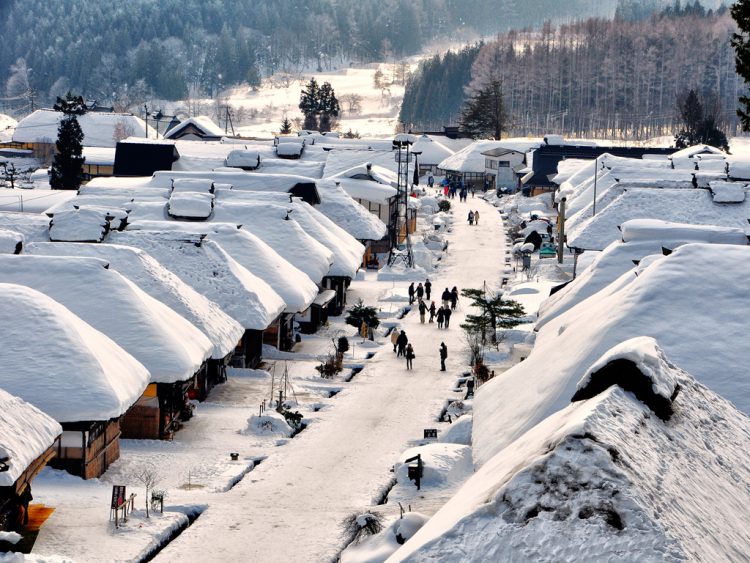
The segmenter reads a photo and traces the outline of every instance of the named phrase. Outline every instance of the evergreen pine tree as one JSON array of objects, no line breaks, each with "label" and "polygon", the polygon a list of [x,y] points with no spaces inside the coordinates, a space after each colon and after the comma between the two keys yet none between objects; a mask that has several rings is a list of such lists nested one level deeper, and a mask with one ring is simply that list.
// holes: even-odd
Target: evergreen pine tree
[{"label": "evergreen pine tree", "polygon": [[292,131],[292,124],[291,122],[286,115],[285,115],[281,125],[280,132],[280,134],[286,135],[291,133]]},{"label": "evergreen pine tree", "polygon": [[683,123],[683,127],[675,136],[675,146],[680,149],[699,144],[707,144],[729,151],[728,143],[725,133],[720,129],[717,123],[718,110],[707,111],[707,104],[701,100],[697,93],[692,89],[678,101],[678,111]]},{"label": "evergreen pine tree", "polygon": [[340,112],[340,106],[330,82],[326,82],[319,88],[318,109],[320,117],[319,122],[319,131],[324,132],[331,131]]},{"label": "evergreen pine tree", "polygon": [[82,143],[84,135],[76,117],[82,115],[87,111],[82,96],[73,96],[69,91],[65,98],[57,97],[57,103],[53,106],[54,110],[64,113],[58,128],[58,138],[56,142],[57,151],[52,164],[50,185],[52,189],[63,189],[78,190],[83,180],[83,165],[85,159],[82,155]]},{"label": "evergreen pine tree", "polygon": [[[735,52],[735,64],[737,73],[743,78],[746,83],[750,83],[750,37],[747,36],[750,34],[750,0],[738,0],[731,6],[731,13],[732,17],[736,22],[740,32],[733,34],[731,42]],[[742,95],[739,99],[742,109],[738,109],[737,113],[740,118],[743,130],[750,131],[750,98],[746,95]]]},{"label": "evergreen pine tree", "polygon": [[461,114],[460,123],[464,132],[475,138],[480,137],[489,137],[496,140],[500,139],[503,131],[507,126],[507,116],[503,99],[502,84],[500,80],[494,79],[475,92],[465,103]]},{"label": "evergreen pine tree", "polygon": [[501,293],[496,293],[481,289],[464,289],[461,293],[465,297],[471,300],[471,305],[479,310],[479,314],[467,314],[461,327],[468,332],[480,335],[484,343],[488,332],[494,340],[495,329],[500,328],[511,328],[521,323],[520,318],[525,315],[523,306],[516,301],[504,299]]},{"label": "evergreen pine tree", "polygon": [[313,76],[302,91],[299,106],[304,116],[303,128],[307,130],[318,130],[319,96],[320,87]]}]

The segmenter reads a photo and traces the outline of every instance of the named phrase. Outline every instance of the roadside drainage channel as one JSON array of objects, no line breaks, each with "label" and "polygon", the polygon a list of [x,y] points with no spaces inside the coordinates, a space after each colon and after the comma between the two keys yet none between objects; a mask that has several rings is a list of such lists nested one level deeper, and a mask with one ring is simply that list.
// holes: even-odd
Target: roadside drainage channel
[{"label": "roadside drainage channel", "polygon": [[154,546],[151,550],[139,558],[134,560],[137,563],[145,563],[153,560],[159,553],[193,524],[202,514],[207,508],[206,504],[201,506],[195,506],[189,511],[184,513],[188,520],[181,522],[171,530],[168,536],[162,540],[159,544]]},{"label": "roadside drainage channel", "polygon": [[260,465],[268,456],[262,456],[255,458],[251,458],[252,464],[247,466],[244,471],[239,474],[232,479],[228,484],[228,486],[219,492],[227,492],[231,490],[244,479],[246,475],[247,475]]}]

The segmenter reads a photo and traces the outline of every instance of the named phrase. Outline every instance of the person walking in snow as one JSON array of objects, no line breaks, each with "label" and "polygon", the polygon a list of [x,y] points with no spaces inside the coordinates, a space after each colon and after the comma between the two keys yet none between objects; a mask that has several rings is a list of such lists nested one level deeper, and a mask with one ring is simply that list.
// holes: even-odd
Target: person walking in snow
[{"label": "person walking in snow", "polygon": [[411,343],[409,343],[406,348],[405,352],[405,356],[406,360],[407,370],[409,370],[413,369],[413,367],[412,362],[415,356],[415,354]]},{"label": "person walking in snow", "polygon": [[398,331],[395,327],[391,332],[391,337],[390,335],[391,342],[393,346],[393,350],[394,354],[397,350],[397,348],[399,333]]},{"label": "person walking in snow", "polygon": [[478,210],[474,212],[474,220],[476,225],[480,224],[479,223],[479,212]]},{"label": "person walking in snow", "polygon": [[473,199],[475,196],[475,188],[473,185],[471,188],[471,193]]},{"label": "person walking in snow", "polygon": [[439,329],[443,329],[444,318],[444,314],[445,310],[442,306],[438,309],[437,314],[437,324]]},{"label": "person walking in snow", "polygon": [[428,177],[428,185],[431,189],[434,185],[434,178],[432,174],[431,173]]},{"label": "person walking in snow", "polygon": [[451,293],[448,289],[447,286],[442,294],[441,298],[443,302],[443,307],[447,308],[448,307],[450,306],[451,298]]},{"label": "person walking in snow", "polygon": [[435,303],[436,302],[432,301],[430,306],[429,309],[430,314],[429,323],[433,323],[436,313],[436,308]]},{"label": "person walking in snow", "polygon": [[427,311],[427,307],[425,303],[422,299],[419,299],[419,306],[420,323],[423,324],[425,323],[425,316]]},{"label": "person walking in snow", "polygon": [[446,371],[445,361],[447,358],[448,354],[447,349],[447,347],[444,342],[441,342],[440,348],[439,350],[440,354],[441,366],[441,371]]},{"label": "person walking in snow", "polygon": [[418,300],[422,300],[422,299],[424,295],[424,288],[421,282],[417,285],[416,291],[416,295]]},{"label": "person walking in snow", "polygon": [[450,319],[451,315],[452,314],[451,309],[446,307],[444,310],[444,328],[449,328]]},{"label": "person walking in snow", "polygon": [[424,287],[426,300],[428,301],[430,300],[431,290],[432,285],[428,278],[424,285]]},{"label": "person walking in snow", "polygon": [[450,294],[451,309],[456,310],[458,299],[458,291],[456,286],[454,286],[451,291]]},{"label": "person walking in snow", "polygon": [[470,210],[468,214],[468,222],[470,226],[472,226],[474,222],[474,215],[473,211]]},{"label": "person walking in snow", "polygon": [[410,305],[413,304],[415,295],[415,289],[413,281],[408,288],[409,302]]},{"label": "person walking in snow", "polygon": [[401,330],[397,340],[397,357],[404,355],[405,349],[407,345],[408,341],[408,337],[406,336],[405,331]]}]

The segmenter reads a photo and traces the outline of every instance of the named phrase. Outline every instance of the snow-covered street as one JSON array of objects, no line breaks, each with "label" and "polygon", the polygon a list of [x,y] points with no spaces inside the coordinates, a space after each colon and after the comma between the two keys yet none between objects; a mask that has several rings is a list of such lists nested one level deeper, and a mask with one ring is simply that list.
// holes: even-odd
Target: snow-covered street
[{"label": "snow-covered street", "polygon": [[[460,303],[448,330],[438,331],[436,324],[420,324],[416,308],[400,322],[415,350],[414,371],[406,372],[403,358],[396,358],[389,343],[382,346],[355,380],[356,384],[348,387],[336,397],[334,406],[321,412],[318,420],[283,448],[279,449],[229,492],[211,496],[208,508],[196,522],[157,556],[157,561],[180,561],[191,558],[207,561],[323,561],[333,559],[345,544],[340,525],[347,516],[372,506],[386,490],[393,478],[389,471],[400,453],[422,437],[423,429],[436,426],[436,420],[447,400],[462,397],[453,391],[457,376],[468,369],[460,324],[465,313]],[[490,286],[498,283],[502,269],[504,237],[497,211],[478,197],[465,203],[453,202],[456,222],[450,235],[450,248],[432,281],[434,294],[438,296],[445,287],[480,287],[485,279]],[[440,373],[438,350],[441,341],[445,341],[449,349],[448,372]],[[479,210],[483,220],[479,226],[470,227],[463,220],[470,209]]]}]

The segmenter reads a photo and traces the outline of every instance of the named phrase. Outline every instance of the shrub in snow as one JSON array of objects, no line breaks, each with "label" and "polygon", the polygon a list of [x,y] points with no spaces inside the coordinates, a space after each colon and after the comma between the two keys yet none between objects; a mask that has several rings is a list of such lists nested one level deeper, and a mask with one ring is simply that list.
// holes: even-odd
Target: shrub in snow
[{"label": "shrub in snow", "polygon": [[398,548],[409,540],[430,518],[418,512],[410,512],[402,515],[402,517],[391,522],[379,533],[363,539],[358,544],[352,544],[341,553],[341,563],[378,563],[386,561]]},{"label": "shrub in snow", "polygon": [[289,437],[293,434],[293,430],[288,423],[284,415],[271,410],[267,410],[261,416],[255,415],[251,416],[248,420],[248,427],[241,432],[246,435],[260,435]]},{"label": "shrub in snow", "polygon": [[452,419],[456,419],[472,411],[471,405],[468,405],[462,401],[452,401],[448,406],[446,410],[446,415],[449,415]]},{"label": "shrub in snow", "polygon": [[451,202],[445,199],[441,199],[438,204],[438,207],[439,211],[446,213],[450,211],[451,207]]},{"label": "shrub in snow", "polygon": [[350,540],[348,543],[358,544],[363,538],[379,533],[382,529],[382,518],[380,515],[368,512],[361,514],[352,514],[345,520],[343,525],[344,529],[344,533]]},{"label": "shrub in snow", "polygon": [[350,309],[345,320],[346,323],[359,329],[364,322],[368,327],[375,328],[379,326],[378,312],[375,307],[365,306],[361,299]]}]

